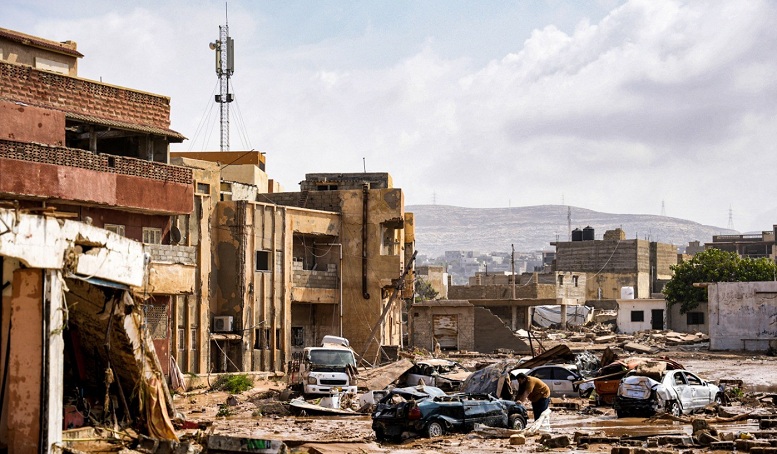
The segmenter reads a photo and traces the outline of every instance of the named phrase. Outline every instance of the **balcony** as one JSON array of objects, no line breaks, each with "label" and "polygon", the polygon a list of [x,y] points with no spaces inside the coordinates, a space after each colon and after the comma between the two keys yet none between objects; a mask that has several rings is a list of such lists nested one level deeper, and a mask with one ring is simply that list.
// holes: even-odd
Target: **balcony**
[{"label": "balcony", "polygon": [[0,140],[0,172],[4,177],[0,182],[0,196],[65,201],[153,214],[187,214],[193,211],[192,169],[134,158],[104,154],[98,154],[78,149],[6,140]]},{"label": "balcony", "polygon": [[153,244],[144,244],[144,252],[150,256],[151,262],[149,266],[147,292],[157,294],[190,294],[194,293],[196,273],[196,257],[197,251],[195,247],[189,246]]},{"label": "balcony", "polygon": [[328,265],[326,270],[303,270],[301,262],[293,262],[292,293],[292,302],[320,304],[334,304],[339,301],[338,296],[339,291],[337,265],[332,264]]}]

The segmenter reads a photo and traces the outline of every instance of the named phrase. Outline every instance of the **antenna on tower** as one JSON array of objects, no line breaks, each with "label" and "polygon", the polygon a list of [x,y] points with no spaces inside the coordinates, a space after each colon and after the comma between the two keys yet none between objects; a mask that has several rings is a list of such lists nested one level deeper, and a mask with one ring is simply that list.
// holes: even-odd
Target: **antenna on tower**
[{"label": "antenna on tower", "polygon": [[731,207],[729,209],[728,224],[727,228],[730,230],[735,230],[734,226],[733,217],[733,211]]},{"label": "antenna on tower", "polygon": [[666,216],[665,202],[666,201],[662,200],[661,207],[661,216],[664,217]]},{"label": "antenna on tower", "polygon": [[234,72],[234,41],[229,35],[227,7],[225,4],[225,25],[219,27],[219,39],[209,44],[210,49],[215,50],[216,62],[216,71],[219,81],[219,94],[215,95],[215,102],[220,103],[220,128],[221,132],[220,147],[221,151],[229,151],[229,104],[234,100],[234,96],[229,91],[229,82],[230,78]]}]

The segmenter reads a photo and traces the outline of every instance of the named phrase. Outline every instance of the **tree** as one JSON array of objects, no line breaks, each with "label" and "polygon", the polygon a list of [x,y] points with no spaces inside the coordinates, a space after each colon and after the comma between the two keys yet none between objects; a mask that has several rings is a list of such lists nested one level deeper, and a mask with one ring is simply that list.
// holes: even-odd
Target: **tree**
[{"label": "tree", "polygon": [[694,283],[735,282],[768,281],[774,280],[777,273],[777,267],[772,260],[765,258],[741,258],[734,252],[729,252],[718,249],[709,249],[695,255],[691,260],[672,266],[673,276],[663,289],[667,301],[671,304],[681,304],[681,313],[685,313],[694,309],[702,302],[707,302],[707,288],[693,286]]},{"label": "tree", "polygon": [[421,278],[416,278],[415,286],[416,298],[416,302],[421,301],[432,300],[438,297],[438,292],[434,289],[430,283]]}]

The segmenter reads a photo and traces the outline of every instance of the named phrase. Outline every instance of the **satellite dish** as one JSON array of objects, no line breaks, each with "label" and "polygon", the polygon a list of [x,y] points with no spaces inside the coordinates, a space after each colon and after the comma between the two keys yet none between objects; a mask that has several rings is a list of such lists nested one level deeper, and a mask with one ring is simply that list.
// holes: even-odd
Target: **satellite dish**
[{"label": "satellite dish", "polygon": [[170,232],[170,237],[171,241],[173,244],[177,244],[181,241],[182,237],[180,230],[175,226],[172,226]]}]

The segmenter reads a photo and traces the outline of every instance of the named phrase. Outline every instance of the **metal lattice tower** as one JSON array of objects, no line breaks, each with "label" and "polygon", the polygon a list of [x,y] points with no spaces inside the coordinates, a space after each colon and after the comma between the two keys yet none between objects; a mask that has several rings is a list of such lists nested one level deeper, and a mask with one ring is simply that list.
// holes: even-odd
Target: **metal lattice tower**
[{"label": "metal lattice tower", "polygon": [[219,26],[219,39],[210,44],[210,48],[216,51],[216,72],[219,79],[219,94],[215,96],[215,101],[220,104],[220,151],[229,151],[229,105],[234,99],[233,94],[229,93],[229,80],[234,72],[234,41],[229,35],[228,21],[224,26]]},{"label": "metal lattice tower", "polygon": [[728,224],[727,228],[730,230],[735,230],[734,226],[733,217],[733,211],[730,206],[729,210]]},{"label": "metal lattice tower", "polygon": [[665,201],[662,200],[661,209],[661,216],[666,216]]}]

